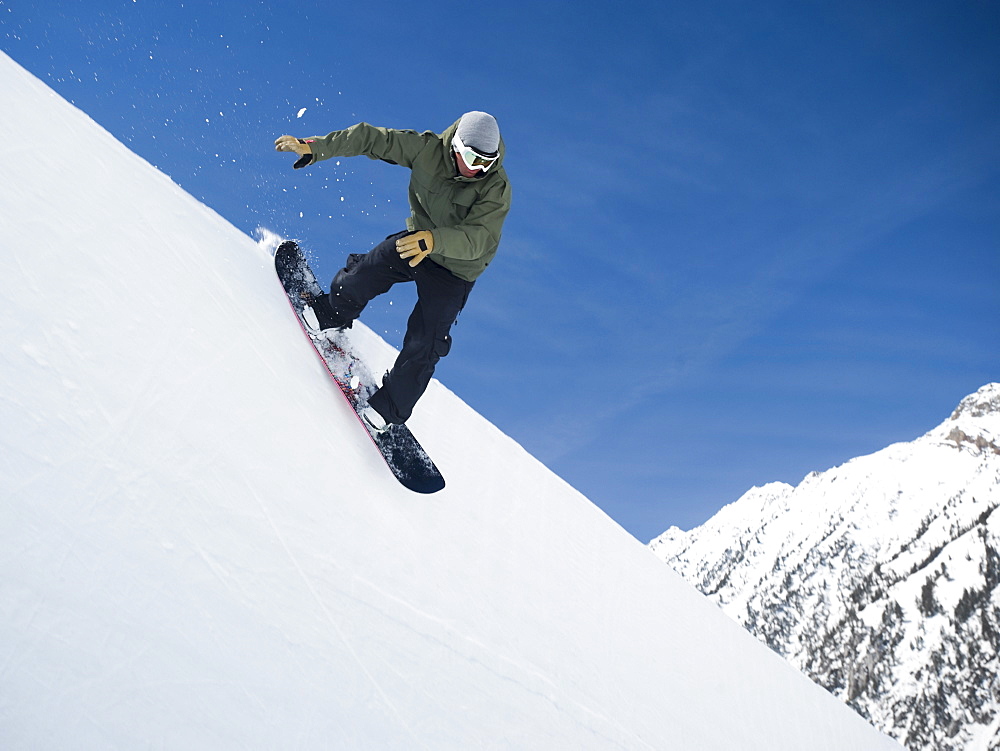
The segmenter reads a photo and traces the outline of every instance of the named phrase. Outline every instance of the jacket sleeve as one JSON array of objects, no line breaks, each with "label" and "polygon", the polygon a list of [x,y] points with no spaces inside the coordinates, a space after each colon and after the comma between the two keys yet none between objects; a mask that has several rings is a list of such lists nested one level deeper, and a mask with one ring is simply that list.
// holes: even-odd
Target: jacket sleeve
[{"label": "jacket sleeve", "polygon": [[343,130],[334,131],[322,137],[318,136],[309,139],[313,154],[311,164],[334,157],[366,156],[411,168],[413,161],[424,147],[429,138],[437,138],[432,132],[420,133],[410,130],[397,130],[378,127],[362,122]]},{"label": "jacket sleeve", "polygon": [[492,255],[499,245],[503,224],[510,207],[511,193],[509,183],[503,181],[479,197],[473,205],[465,219],[458,225],[437,227],[432,230],[434,237],[434,248],[432,254],[463,260],[473,260]]}]

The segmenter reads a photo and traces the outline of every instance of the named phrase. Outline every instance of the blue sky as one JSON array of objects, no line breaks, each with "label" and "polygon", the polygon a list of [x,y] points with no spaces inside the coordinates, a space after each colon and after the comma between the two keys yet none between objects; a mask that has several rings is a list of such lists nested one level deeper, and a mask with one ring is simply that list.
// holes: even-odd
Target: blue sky
[{"label": "blue sky", "polygon": [[[945,418],[962,397],[1000,375],[1000,8],[995,2],[549,3],[313,3],[111,0],[0,1],[1,48],[188,190],[249,234],[261,226],[298,238],[313,253],[319,277],[332,277],[348,252],[363,251],[404,225],[408,171],[360,158],[292,172],[292,157],[271,150],[277,134],[316,135],[363,120],[385,126],[440,131],[467,109],[490,110],[501,122],[515,199],[497,260],[480,280],[455,330],[453,352],[439,365],[439,379],[645,542],[669,526],[695,526],[753,486],[776,480],[797,483],[805,474],[922,434]],[[413,296],[405,287],[371,304],[362,319],[398,346]],[[60,125],[46,133],[18,134],[26,148],[59,148]]]}]

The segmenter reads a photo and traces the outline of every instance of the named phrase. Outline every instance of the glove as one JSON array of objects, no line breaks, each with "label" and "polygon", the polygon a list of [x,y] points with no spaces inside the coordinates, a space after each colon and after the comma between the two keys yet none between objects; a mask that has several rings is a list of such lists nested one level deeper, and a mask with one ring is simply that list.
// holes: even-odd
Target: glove
[{"label": "glove", "polygon": [[415,267],[425,259],[433,250],[434,242],[433,235],[430,231],[422,230],[410,234],[400,238],[396,241],[396,249],[402,259],[413,258],[409,262],[409,267]]},{"label": "glove", "polygon": [[311,141],[301,139],[288,135],[284,135],[275,140],[275,149],[278,151],[289,151],[301,155],[299,159],[292,165],[295,170],[306,166],[312,163],[313,156],[312,155]]}]

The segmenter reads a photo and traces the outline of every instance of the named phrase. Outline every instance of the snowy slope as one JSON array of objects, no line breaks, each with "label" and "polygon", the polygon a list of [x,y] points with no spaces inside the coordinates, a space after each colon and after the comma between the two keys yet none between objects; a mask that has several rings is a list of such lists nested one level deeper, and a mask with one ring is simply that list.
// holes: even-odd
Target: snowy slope
[{"label": "snowy slope", "polygon": [[913,442],[897,444],[822,473],[811,473],[798,487],[777,483],[752,490],[697,529],[686,532],[673,528],[650,544],[655,552],[769,645],[911,749],[982,751],[1000,749],[1000,514],[994,513],[1000,502],[1000,384],[993,383],[964,399],[946,421]]},{"label": "snowy slope", "polygon": [[[192,198],[6,57],[0,56],[4,108],[0,108],[0,539],[0,746],[4,749],[277,749],[889,749],[897,746],[749,636],[590,503],[435,381],[410,423],[448,479],[448,488],[429,498],[408,493],[391,478],[331,384],[288,310],[265,250]],[[359,325],[354,338],[376,369],[392,360],[391,348]]]}]

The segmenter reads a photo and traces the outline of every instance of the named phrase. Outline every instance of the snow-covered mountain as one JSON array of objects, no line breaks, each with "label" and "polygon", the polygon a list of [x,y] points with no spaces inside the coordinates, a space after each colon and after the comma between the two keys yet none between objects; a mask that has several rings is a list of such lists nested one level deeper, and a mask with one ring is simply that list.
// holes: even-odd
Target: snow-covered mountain
[{"label": "snow-covered mountain", "polygon": [[[761,749],[890,749],[899,747],[765,648],[600,511],[435,380],[410,423],[448,479],[447,489],[428,498],[407,492],[389,474],[293,321],[265,249],[194,199],[4,55],[0,55],[0,450],[0,749],[15,751],[47,749]],[[350,334],[373,368],[391,363],[392,348],[359,324]]]},{"label": "snow-covered mountain", "polygon": [[961,401],[949,419],[912,443],[901,443],[827,471],[809,474],[796,488],[779,482],[753,489],[698,528],[685,532],[674,527],[649,544],[655,553],[775,651],[911,749],[981,751],[1000,750],[1000,513],[994,513],[1000,503],[1000,384],[991,383]]}]

